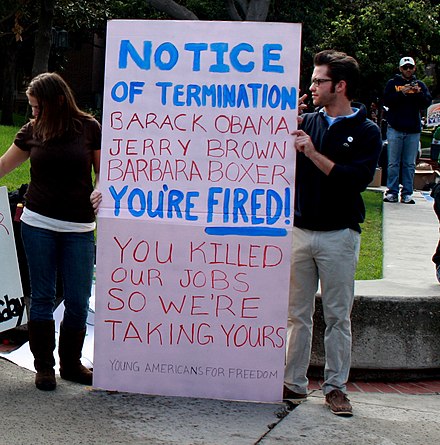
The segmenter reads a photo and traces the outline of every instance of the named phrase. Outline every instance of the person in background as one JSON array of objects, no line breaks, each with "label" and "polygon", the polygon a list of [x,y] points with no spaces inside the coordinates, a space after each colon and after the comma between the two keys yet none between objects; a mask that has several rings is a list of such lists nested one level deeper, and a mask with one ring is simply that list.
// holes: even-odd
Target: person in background
[{"label": "person in background", "polygon": [[352,416],[352,407],[345,391],[351,363],[351,313],[354,297],[354,277],[360,249],[360,226],[365,216],[365,208],[361,194],[373,178],[382,144],[379,127],[368,119],[365,106],[352,103],[359,80],[359,66],[355,59],[341,52],[326,50],[315,55],[310,89],[314,106],[320,109],[316,112],[302,114],[300,121],[300,128],[294,132],[296,155],[295,205],[291,267],[291,279],[288,317],[287,346],[283,398],[298,402],[306,399],[308,387],[307,370],[310,362],[315,298],[319,281],[321,286],[321,296],[326,326],[324,342],[326,359],[322,389],[331,412],[337,415]]},{"label": "person in background", "polygon": [[388,107],[387,116],[388,126],[387,130],[388,150],[387,189],[383,202],[394,203],[398,201],[400,178],[400,172],[402,187],[400,201],[405,204],[416,204],[412,197],[416,158],[420,141],[421,125],[421,116],[420,112],[428,107],[432,100],[429,90],[423,82],[415,78],[416,66],[413,57],[403,57],[399,63],[400,74],[396,74],[393,78],[388,81],[384,91],[384,104]]},{"label": "person in background", "polygon": [[81,364],[81,354],[86,332],[86,322],[92,285],[95,251],[94,237],[95,221],[94,205],[99,193],[94,187],[92,177],[94,170],[96,186],[99,175],[101,126],[93,117],[78,108],[71,89],[57,73],[44,73],[35,77],[30,83],[26,92],[33,118],[19,130],[12,145],[0,159],[0,179],[30,158],[30,182],[25,197],[26,203],[21,218],[22,237],[29,269],[31,288],[30,312],[28,326],[30,348],[34,358],[34,365],[36,370],[35,385],[39,390],[54,390],[56,386],[54,353],[55,345],[55,327],[53,315],[56,292],[57,275],[61,277],[65,309],[60,328],[59,341],[60,373],[61,378],[88,385],[92,384],[92,372]]},{"label": "person in background", "polygon": [[[440,183],[437,183],[433,186],[430,194],[434,201],[433,207],[440,224]],[[439,240],[435,252],[432,257],[432,260],[435,265],[436,275],[437,280],[440,284],[440,238]],[[440,126],[436,129],[439,130]]]},{"label": "person in background", "polygon": [[379,110],[378,101],[374,101],[370,104],[369,113],[369,119],[371,119],[374,123],[379,124],[380,122],[380,114]]}]

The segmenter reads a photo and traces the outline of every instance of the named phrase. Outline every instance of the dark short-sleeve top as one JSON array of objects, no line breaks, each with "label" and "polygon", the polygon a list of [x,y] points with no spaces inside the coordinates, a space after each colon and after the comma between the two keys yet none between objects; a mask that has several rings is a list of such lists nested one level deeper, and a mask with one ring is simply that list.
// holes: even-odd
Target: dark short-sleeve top
[{"label": "dark short-sleeve top", "polygon": [[101,144],[101,126],[94,118],[82,118],[80,132],[44,142],[34,137],[32,122],[25,124],[17,134],[14,142],[17,147],[30,153],[30,183],[25,197],[27,209],[47,217],[69,222],[86,223],[93,222],[95,218],[93,208],[90,202],[90,195],[93,190],[92,168],[94,150],[100,150]]}]

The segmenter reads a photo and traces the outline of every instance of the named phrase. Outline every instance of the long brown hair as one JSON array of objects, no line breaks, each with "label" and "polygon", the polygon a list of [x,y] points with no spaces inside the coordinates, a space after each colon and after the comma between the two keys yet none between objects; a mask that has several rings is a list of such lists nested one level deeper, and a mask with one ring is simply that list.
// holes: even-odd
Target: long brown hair
[{"label": "long brown hair", "polygon": [[38,138],[46,141],[66,135],[72,135],[76,132],[80,132],[82,126],[81,121],[85,118],[91,118],[91,115],[79,109],[77,105],[72,91],[68,85],[60,75],[56,73],[42,73],[32,79],[27,89],[26,93],[37,100],[39,108],[38,118],[32,119],[34,135]]}]

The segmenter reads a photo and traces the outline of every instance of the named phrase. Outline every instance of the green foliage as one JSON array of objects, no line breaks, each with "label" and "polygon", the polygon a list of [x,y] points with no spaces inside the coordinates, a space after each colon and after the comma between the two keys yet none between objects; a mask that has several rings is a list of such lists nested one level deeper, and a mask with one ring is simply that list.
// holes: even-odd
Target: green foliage
[{"label": "green foliage", "polygon": [[[326,47],[331,47],[344,51],[353,56],[359,61],[363,72],[362,98],[380,96],[387,80],[397,71],[399,59],[405,55],[413,56],[417,62],[419,76],[423,78],[424,65],[440,62],[440,29],[439,25],[440,5],[432,6],[429,1],[421,0],[416,1],[398,0],[364,0],[352,2],[346,0],[338,2],[340,6],[346,6],[341,10],[334,9],[330,15],[331,19],[327,29],[323,34],[322,45]],[[430,79],[423,79],[430,83]]]},{"label": "green foliage", "polygon": [[362,225],[361,246],[359,261],[355,277],[356,280],[362,280],[381,279],[383,276],[383,233],[382,226],[383,204],[382,199],[383,197],[381,192],[371,191],[366,190],[363,194],[366,210],[366,217],[365,221]]},{"label": "green foliage", "polygon": [[80,2],[72,0],[57,0],[55,7],[55,25],[66,29],[70,31],[81,30],[95,30],[105,28],[105,23],[108,16],[108,1],[91,0]]},{"label": "green foliage", "polygon": [[332,0],[310,0],[306,1],[272,0],[268,21],[296,22],[302,24],[303,31],[302,35],[301,88],[304,93],[308,91],[310,77],[313,67],[313,54],[323,49],[334,48],[348,53],[356,58],[360,63],[362,72],[362,81],[359,99],[367,104],[372,100],[382,96],[386,81],[398,71],[397,63],[403,55],[411,55],[416,59],[418,67],[417,76],[427,84],[435,95],[440,93],[439,82],[432,77],[426,77],[424,68],[431,64],[435,64],[439,79],[440,51],[440,6],[438,0]]},{"label": "green foliage", "polygon": [[151,7],[147,5],[149,3],[145,0],[131,0],[127,1],[115,0],[113,1],[107,2],[108,8],[107,14],[109,19],[144,19],[148,18],[152,19],[156,18],[160,18],[160,15]]},{"label": "green foliage", "polygon": [[306,1],[272,0],[268,18],[268,21],[277,22],[298,23],[302,23],[302,49],[301,72],[301,91],[307,93],[313,68],[313,55],[317,52],[326,48],[323,45],[323,38],[329,31],[329,18],[334,16],[333,10],[339,9],[338,2],[331,0],[310,0]]}]

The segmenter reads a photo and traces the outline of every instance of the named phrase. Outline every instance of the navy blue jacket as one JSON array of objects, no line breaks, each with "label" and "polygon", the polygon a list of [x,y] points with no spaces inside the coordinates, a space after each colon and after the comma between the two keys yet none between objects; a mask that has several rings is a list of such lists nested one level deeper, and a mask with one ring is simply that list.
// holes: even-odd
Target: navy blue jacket
[{"label": "navy blue jacket", "polygon": [[420,111],[427,108],[431,104],[432,100],[431,94],[426,86],[422,81],[416,80],[414,76],[412,80],[417,82],[421,89],[421,93],[409,93],[405,94],[401,92],[402,87],[410,82],[401,75],[397,73],[393,78],[388,81],[384,91],[384,105],[389,107],[386,116],[388,124],[395,130],[407,133],[421,133],[421,118]]},{"label": "navy blue jacket", "polygon": [[328,176],[320,170],[302,152],[297,152],[296,163],[295,190],[295,212],[294,225],[301,228],[317,231],[339,230],[349,228],[361,232],[360,224],[365,220],[365,208],[361,194],[366,188],[373,178],[382,146],[381,134],[378,126],[366,117],[366,108],[360,104],[353,104],[360,111],[353,117],[343,119],[335,122],[330,127],[322,112],[304,114],[304,118],[300,128],[310,136],[316,149],[335,163],[335,165]]}]

